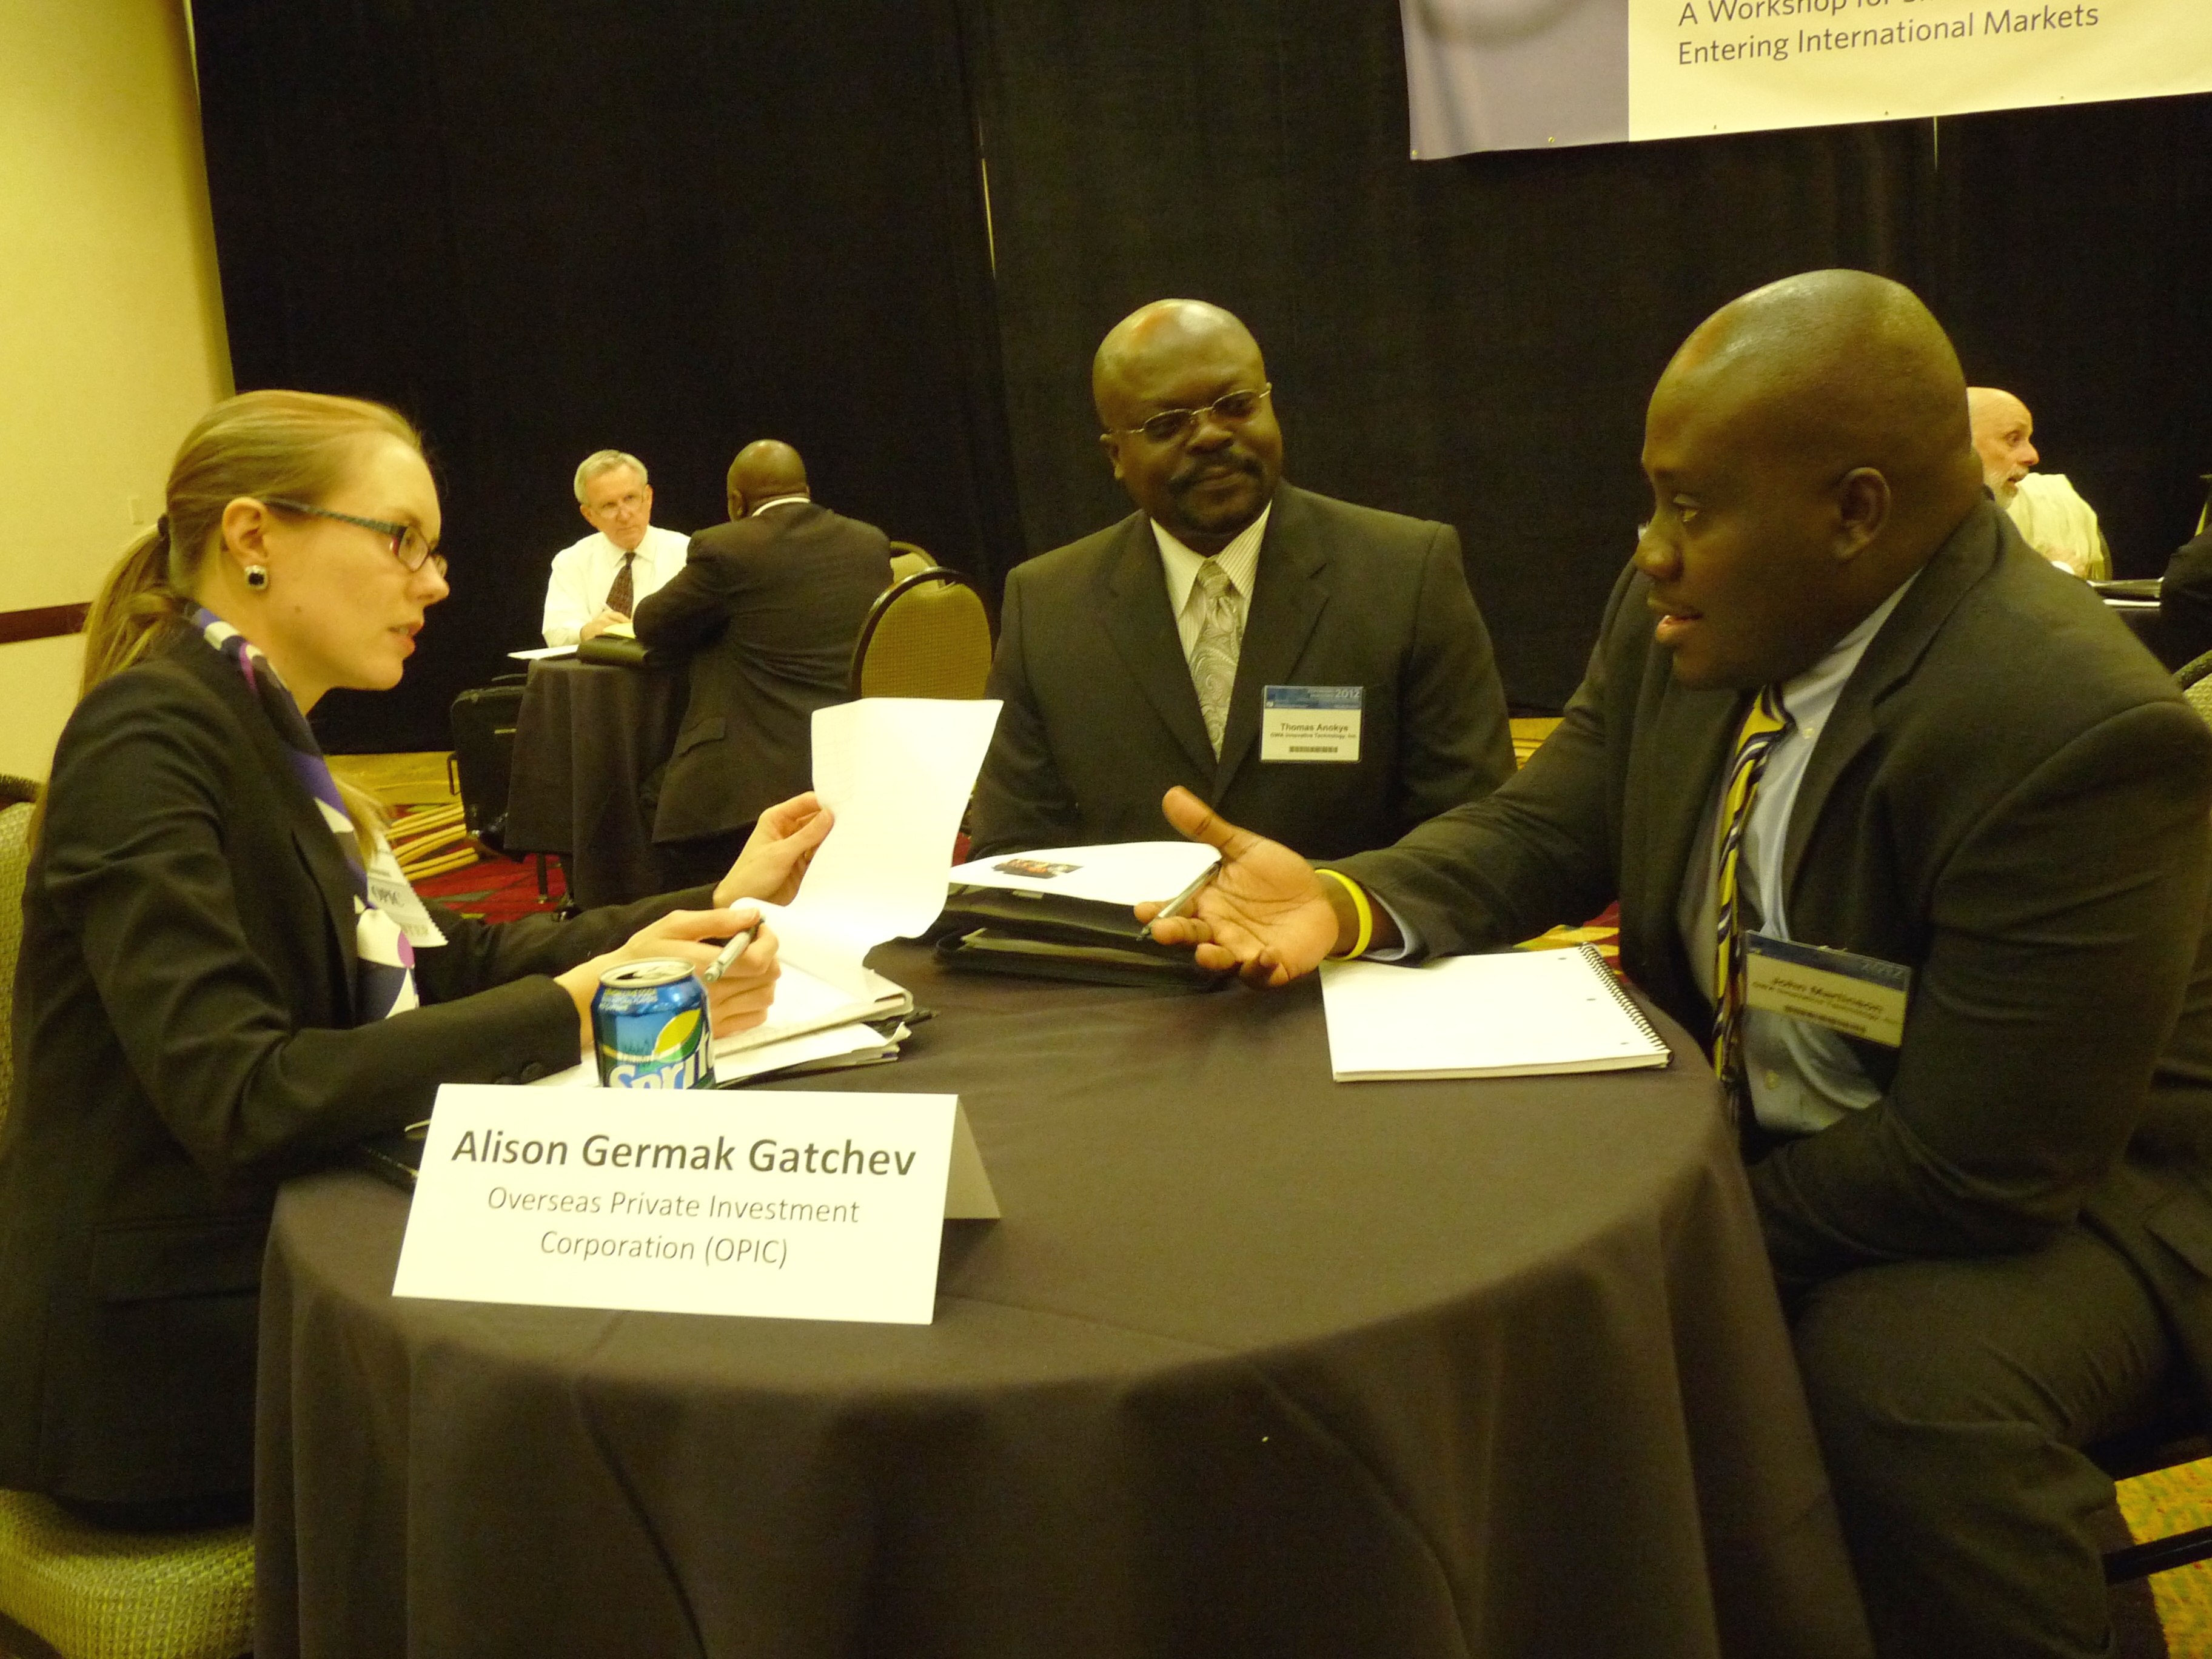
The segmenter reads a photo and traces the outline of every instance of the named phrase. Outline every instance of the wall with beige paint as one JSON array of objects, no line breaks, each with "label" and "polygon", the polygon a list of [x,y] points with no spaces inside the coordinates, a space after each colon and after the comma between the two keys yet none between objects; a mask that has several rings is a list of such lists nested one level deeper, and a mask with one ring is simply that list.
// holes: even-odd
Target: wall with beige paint
[{"label": "wall with beige paint", "polygon": [[[116,556],[158,515],[167,461],[192,421],[231,387],[183,0],[0,0],[0,454],[10,458],[0,490],[0,612],[89,600]],[[80,643],[72,638],[0,645],[0,771],[42,775],[72,698]]]}]

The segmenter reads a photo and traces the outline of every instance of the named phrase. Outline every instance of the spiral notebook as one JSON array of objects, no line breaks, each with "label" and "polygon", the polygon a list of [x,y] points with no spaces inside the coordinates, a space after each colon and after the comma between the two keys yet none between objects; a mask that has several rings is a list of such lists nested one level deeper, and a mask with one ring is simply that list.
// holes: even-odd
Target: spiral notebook
[{"label": "spiral notebook", "polygon": [[1365,961],[1323,963],[1322,979],[1333,1078],[1339,1081],[1528,1076],[1657,1066],[1668,1063],[1670,1051],[1593,947],[1448,957],[1409,968]]}]

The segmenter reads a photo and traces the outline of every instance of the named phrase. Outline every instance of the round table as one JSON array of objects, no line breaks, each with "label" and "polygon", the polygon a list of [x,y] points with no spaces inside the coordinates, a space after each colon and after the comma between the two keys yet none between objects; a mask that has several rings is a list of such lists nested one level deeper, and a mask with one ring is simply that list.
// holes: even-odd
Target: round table
[{"label": "round table", "polygon": [[571,898],[583,908],[626,902],[671,888],[654,847],[652,820],[642,795],[647,779],[671,757],[684,709],[689,680],[684,672],[585,663],[572,658],[533,660],[517,717],[503,844],[508,853],[561,853]]},{"label": "round table", "polygon": [[1133,1656],[1863,1656],[1869,1645],[1747,1190],[1710,1073],[1678,1029],[1668,1069],[1549,1079],[1334,1085],[1316,987],[1186,995],[945,975],[917,946],[890,945],[871,960],[933,1009],[896,1065],[815,1077],[799,1087],[960,1093],[1005,1213],[998,1223],[947,1223],[935,1322],[917,1328],[398,1301],[388,1295],[407,1211],[402,1194],[344,1170],[295,1180],[279,1200],[264,1284],[258,1533],[261,1659],[294,1655]]}]

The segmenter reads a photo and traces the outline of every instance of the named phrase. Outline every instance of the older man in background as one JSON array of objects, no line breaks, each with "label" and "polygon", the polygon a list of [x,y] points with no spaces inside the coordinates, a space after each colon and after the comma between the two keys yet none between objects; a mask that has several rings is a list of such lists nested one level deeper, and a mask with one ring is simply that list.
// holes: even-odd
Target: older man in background
[{"label": "older man in background", "polygon": [[684,565],[689,538],[684,533],[652,526],[653,493],[644,463],[623,452],[610,449],[596,452],[580,465],[574,480],[579,511],[594,532],[555,556],[543,617],[543,634],[548,647],[574,646],[629,621],[636,605],[672,578]]},{"label": "older man in background", "polygon": [[2104,580],[2111,575],[2110,560],[2094,511],[2063,476],[2034,471],[2040,458],[2032,441],[2033,419],[2025,403],[2009,392],[1988,386],[1968,390],[1968,404],[1974,447],[1983,469],[1984,483],[1999,506],[2005,509],[2030,545],[2054,563],[2087,579]]},{"label": "older man in background", "polygon": [[1282,441],[1261,349],[1242,321],[1214,305],[1171,299],[1145,306],[1111,330],[1095,356],[1092,385],[1107,460],[1139,510],[1115,526],[1017,567],[1008,576],[990,691],[1006,704],[978,782],[972,823],[975,854],[1153,839],[1166,832],[1158,802],[1176,783],[1305,854],[1322,857],[1385,844],[1427,817],[1493,789],[1514,768],[1505,706],[1487,634],[1464,578],[1458,537],[1449,526],[1343,502],[1281,483]]}]

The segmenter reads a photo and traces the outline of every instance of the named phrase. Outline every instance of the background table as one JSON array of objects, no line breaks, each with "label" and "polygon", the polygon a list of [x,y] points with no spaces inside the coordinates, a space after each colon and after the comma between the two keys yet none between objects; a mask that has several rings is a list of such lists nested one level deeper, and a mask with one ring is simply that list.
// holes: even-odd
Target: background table
[{"label": "background table", "polygon": [[1866,1638],[1745,1186],[1709,1073],[1678,1030],[1672,1068],[1569,1079],[1333,1085],[1316,987],[1191,996],[942,975],[916,946],[887,946],[873,962],[940,1010],[896,1065],[811,1079],[811,1087],[961,1092],[1006,1218],[948,1224],[933,1325],[836,1325],[392,1300],[405,1199],[361,1174],[332,1171],[288,1185],[278,1205],[264,1288],[258,1537],[261,1659],[350,1655],[1083,1656],[1808,1656],[1866,1653]]},{"label": "background table", "polygon": [[667,890],[642,794],[647,779],[670,757],[685,705],[689,678],[679,672],[586,664],[571,658],[533,661],[517,720],[504,843],[508,853],[562,853],[571,897],[582,908],[628,901]]}]

